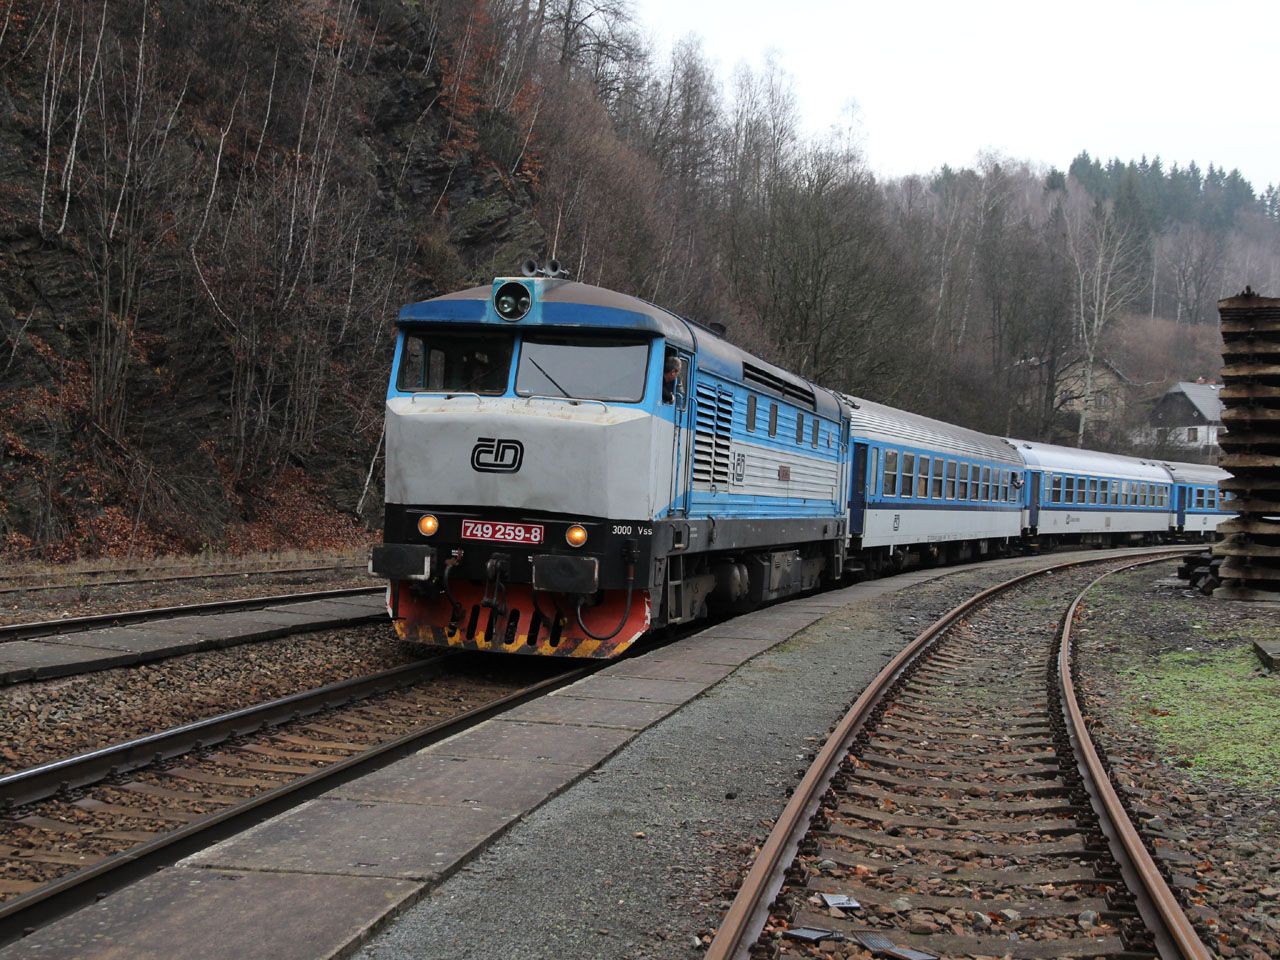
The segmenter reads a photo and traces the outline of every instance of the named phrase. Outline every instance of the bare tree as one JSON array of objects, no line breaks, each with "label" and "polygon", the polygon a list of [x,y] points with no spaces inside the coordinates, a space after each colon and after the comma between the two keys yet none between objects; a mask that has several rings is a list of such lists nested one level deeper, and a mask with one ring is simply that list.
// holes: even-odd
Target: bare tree
[{"label": "bare tree", "polygon": [[1102,337],[1110,325],[1141,293],[1143,278],[1139,273],[1141,241],[1116,215],[1111,202],[1092,198],[1076,185],[1072,184],[1065,211],[1066,241],[1075,281],[1075,323],[1084,365],[1082,405],[1077,431],[1077,446],[1083,446],[1088,418],[1093,403],[1095,366]]}]

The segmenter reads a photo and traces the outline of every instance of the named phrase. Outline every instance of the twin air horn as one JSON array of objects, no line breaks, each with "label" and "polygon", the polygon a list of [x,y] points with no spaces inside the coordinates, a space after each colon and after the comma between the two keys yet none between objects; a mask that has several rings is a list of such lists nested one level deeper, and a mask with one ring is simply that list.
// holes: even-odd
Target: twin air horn
[{"label": "twin air horn", "polygon": [[571,274],[557,259],[551,258],[541,265],[535,260],[531,258],[524,261],[521,268],[524,276],[529,278],[540,277],[552,279],[571,279]]}]

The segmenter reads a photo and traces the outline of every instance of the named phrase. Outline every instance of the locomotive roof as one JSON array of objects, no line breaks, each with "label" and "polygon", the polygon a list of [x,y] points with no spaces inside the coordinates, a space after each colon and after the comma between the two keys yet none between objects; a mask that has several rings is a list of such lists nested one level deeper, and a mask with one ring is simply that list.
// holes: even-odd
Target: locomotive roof
[{"label": "locomotive roof", "polygon": [[1231,474],[1219,467],[1211,465],[1169,461],[1165,461],[1161,464],[1170,472],[1176,482],[1183,483],[1214,485],[1220,481],[1229,478]]},{"label": "locomotive roof", "polygon": [[1053,472],[1102,475],[1124,479],[1149,481],[1167,483],[1170,479],[1169,473],[1157,462],[1121,455],[1010,438],[1007,442],[1013,445],[1029,466]]},{"label": "locomotive roof", "polygon": [[962,456],[998,461],[1021,466],[1022,462],[1010,447],[998,438],[980,432],[866,400],[845,397],[852,403],[851,420],[851,432],[854,437],[930,449]]},{"label": "locomotive roof", "polygon": [[[796,393],[813,395],[816,412],[835,419],[839,414],[839,402],[833,393],[803,378],[760,359],[723,339],[710,329],[639,298],[596,286],[567,279],[522,278],[497,278],[491,285],[477,286],[404,306],[399,313],[399,323],[438,322],[513,328],[530,328],[634,330],[662,337],[677,346],[698,354],[700,366],[735,382],[744,382],[744,367],[767,374],[766,378],[778,381],[777,394],[794,399]],[[533,305],[526,316],[512,323],[499,316],[491,303],[497,286],[512,280],[533,288]]]},{"label": "locomotive roof", "polygon": [[[691,350],[694,340],[690,322],[643,300],[596,286],[562,279],[528,278],[497,278],[493,284],[473,287],[404,306],[398,315],[401,324],[419,321],[483,324],[504,327],[608,328],[619,330],[640,330],[662,337]],[[496,287],[509,279],[532,287],[534,305],[525,317],[513,323],[499,316],[491,303]]]}]

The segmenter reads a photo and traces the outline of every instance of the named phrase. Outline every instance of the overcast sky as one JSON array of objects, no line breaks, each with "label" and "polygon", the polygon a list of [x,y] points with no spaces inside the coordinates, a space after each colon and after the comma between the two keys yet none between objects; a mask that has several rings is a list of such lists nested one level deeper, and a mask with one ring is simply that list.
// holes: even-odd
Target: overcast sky
[{"label": "overcast sky", "polygon": [[770,53],[792,78],[807,131],[819,134],[853,114],[869,166],[882,176],[928,171],[945,164],[970,165],[984,149],[1064,168],[1082,148],[1105,159],[1161,155],[1167,168],[1173,161],[1238,167],[1257,189],[1280,180],[1280,59],[1274,48],[1280,29],[1280,3],[1275,0],[1076,0],[1067,4],[1028,0],[879,0],[634,0],[637,13],[664,61],[673,42],[691,33],[700,36],[725,85],[739,62],[758,67]]}]

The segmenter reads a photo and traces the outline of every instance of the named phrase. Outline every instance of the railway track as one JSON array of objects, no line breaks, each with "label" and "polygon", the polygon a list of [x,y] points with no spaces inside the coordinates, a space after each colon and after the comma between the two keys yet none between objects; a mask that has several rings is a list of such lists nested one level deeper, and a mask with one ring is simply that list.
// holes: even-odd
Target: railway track
[{"label": "railway track", "polygon": [[0,859],[0,944],[147,872],[390,761],[444,739],[515,706],[577,680],[599,665],[559,672],[530,684],[470,677],[471,656],[447,652],[406,666],[308,691],[0,777],[0,797],[5,827]]},{"label": "railway track", "polygon": [[[49,592],[189,581],[237,578],[259,578],[317,573],[334,573],[363,570],[365,565],[353,562],[299,567],[283,567],[188,573],[112,579],[93,579],[98,576],[132,572],[142,572],[145,568],[128,569],[119,571],[97,570],[74,574],[72,578],[89,577],[83,580],[73,579],[62,582],[48,582],[47,578],[36,580],[36,575],[0,579],[0,596]],[[29,578],[32,582],[15,582]]]},{"label": "railway track", "polygon": [[231,599],[114,612],[0,625],[0,643],[123,625],[134,624],[195,614],[200,615],[242,610],[249,610],[293,602],[301,602],[359,596],[371,596],[384,592],[385,586],[372,587],[360,587],[298,592],[259,597]]},{"label": "railway track", "polygon": [[1163,555],[1113,566],[1099,577],[1077,567],[1106,560],[1079,560],[1012,579],[973,597],[936,621],[890,662],[841,720],[803,778],[760,852],[708,951],[710,958],[830,956],[930,958],[944,956],[1209,958],[1107,778],[1074,695],[1071,625],[1087,590],[1110,573],[1169,558]]}]

